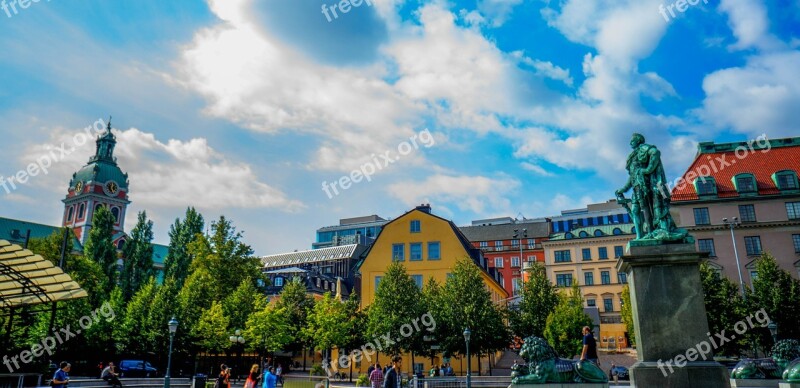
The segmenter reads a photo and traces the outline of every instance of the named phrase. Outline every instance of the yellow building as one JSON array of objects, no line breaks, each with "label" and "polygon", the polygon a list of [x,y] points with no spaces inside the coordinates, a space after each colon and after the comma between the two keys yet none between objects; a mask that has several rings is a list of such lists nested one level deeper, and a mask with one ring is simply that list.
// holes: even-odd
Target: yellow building
[{"label": "yellow building", "polygon": [[[430,205],[422,205],[385,224],[369,250],[365,253],[363,261],[355,265],[361,280],[359,293],[362,309],[374,301],[376,288],[387,268],[393,260],[402,262],[408,273],[416,282],[420,288],[432,278],[441,284],[445,282],[458,260],[466,257],[471,258],[475,264],[481,268],[484,284],[490,292],[492,300],[496,303],[504,303],[509,296],[502,285],[501,275],[490,267],[479,249],[474,248],[453,222],[431,214]],[[415,357],[416,369],[428,370],[431,366],[431,360]],[[462,366],[454,359],[451,365],[457,373],[466,368],[465,361]],[[411,357],[405,355],[403,369],[411,370]],[[478,370],[477,358],[473,358],[473,372]],[[482,360],[481,371],[487,367],[485,356]],[[433,363],[438,364],[442,361],[435,357]],[[389,361],[384,356],[381,361]],[[362,369],[366,370],[366,365],[362,364]]]},{"label": "yellow building", "polygon": [[626,273],[617,273],[616,267],[617,259],[623,255],[626,244],[635,237],[632,224],[612,224],[608,225],[581,227],[565,233],[553,234],[549,240],[542,243],[545,253],[545,265],[548,279],[566,291],[575,282],[579,284],[584,300],[584,306],[590,310],[597,309],[600,319],[599,335],[597,339],[599,348],[621,348],[628,347],[626,328],[621,319],[622,297],[622,290],[627,281]]}]

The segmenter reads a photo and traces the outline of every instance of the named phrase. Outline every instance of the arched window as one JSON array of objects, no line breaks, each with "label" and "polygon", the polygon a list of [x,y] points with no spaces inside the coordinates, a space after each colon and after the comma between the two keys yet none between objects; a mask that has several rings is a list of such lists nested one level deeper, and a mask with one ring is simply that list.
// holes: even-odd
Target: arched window
[{"label": "arched window", "polygon": [[582,231],[578,233],[580,238],[584,238],[589,237],[589,235],[586,231]]},{"label": "arched window", "polygon": [[615,235],[622,235],[623,233],[621,229],[617,227],[618,228],[614,228],[612,233]]},{"label": "arched window", "polygon": [[96,213],[100,208],[101,206],[102,208],[103,204],[99,203],[97,204],[96,205],[94,209],[94,213]]},{"label": "arched window", "polygon": [[85,204],[83,203],[81,203],[78,208],[78,212],[77,219],[83,219],[85,214]]},{"label": "arched window", "polygon": [[114,218],[115,222],[115,223],[119,223],[120,209],[117,207],[113,207],[111,210],[111,212]]},{"label": "arched window", "polygon": [[735,176],[732,179],[734,186],[739,193],[757,193],[757,185],[755,177],[749,173],[743,173]]},{"label": "arched window", "polygon": [[595,229],[594,236],[597,237],[601,237],[605,234],[601,231],[603,230],[598,229],[596,231]]},{"label": "arched window", "polygon": [[124,239],[120,239],[117,243],[117,249],[122,250],[124,247],[126,241]]},{"label": "arched window", "polygon": [[571,232],[567,232],[566,234],[565,232],[565,237],[566,239],[570,239],[574,238],[574,236]]},{"label": "arched window", "polygon": [[67,221],[72,221],[74,213],[74,206],[70,206],[68,210]]},{"label": "arched window", "polygon": [[800,189],[800,185],[798,183],[798,179],[797,175],[794,171],[790,170],[782,170],[784,171],[779,171],[772,175],[773,181],[778,189],[782,191],[787,191],[796,190]]},{"label": "arched window", "polygon": [[707,176],[702,177],[698,177],[694,182],[695,190],[698,196],[713,195],[717,195],[717,190],[716,183],[713,177]]}]

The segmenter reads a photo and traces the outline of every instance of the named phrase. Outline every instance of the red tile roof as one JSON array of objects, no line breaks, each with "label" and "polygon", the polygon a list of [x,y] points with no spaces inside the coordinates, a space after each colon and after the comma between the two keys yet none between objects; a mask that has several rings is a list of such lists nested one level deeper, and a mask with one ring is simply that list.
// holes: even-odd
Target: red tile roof
[{"label": "red tile roof", "polygon": [[[747,153],[738,152],[743,158],[737,157],[734,151],[699,153],[693,163],[682,176],[684,180],[690,171],[699,176],[710,176],[715,179],[717,187],[717,198],[733,198],[739,196],[731,179],[738,174],[747,173],[753,174],[757,182],[758,195],[773,195],[781,194],[772,179],[774,173],[784,170],[793,170],[797,175],[800,171],[800,146],[792,145],[783,147],[774,146],[770,149],[755,150],[751,152],[748,148]],[[693,184],[694,179],[686,184],[678,184],[672,191],[672,202],[699,200]]]}]

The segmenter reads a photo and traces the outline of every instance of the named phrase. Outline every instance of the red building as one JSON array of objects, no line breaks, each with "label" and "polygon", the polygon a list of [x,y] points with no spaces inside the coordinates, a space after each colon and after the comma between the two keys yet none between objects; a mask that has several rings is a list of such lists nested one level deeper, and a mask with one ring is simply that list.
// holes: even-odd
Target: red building
[{"label": "red building", "polygon": [[544,262],[544,251],[540,243],[548,239],[550,232],[549,223],[545,220],[516,220],[509,217],[503,218],[473,221],[473,225],[459,228],[475,247],[481,249],[490,266],[494,268],[503,275],[503,286],[510,296],[518,294],[522,284],[522,270],[525,262]]}]

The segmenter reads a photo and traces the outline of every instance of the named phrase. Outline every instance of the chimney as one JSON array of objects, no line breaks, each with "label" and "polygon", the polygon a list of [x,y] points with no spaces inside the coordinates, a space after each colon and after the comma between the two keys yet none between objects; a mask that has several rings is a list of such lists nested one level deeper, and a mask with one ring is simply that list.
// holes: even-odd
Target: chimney
[{"label": "chimney", "polygon": [[428,214],[431,214],[431,208],[430,204],[422,204],[418,206],[415,209]]}]

